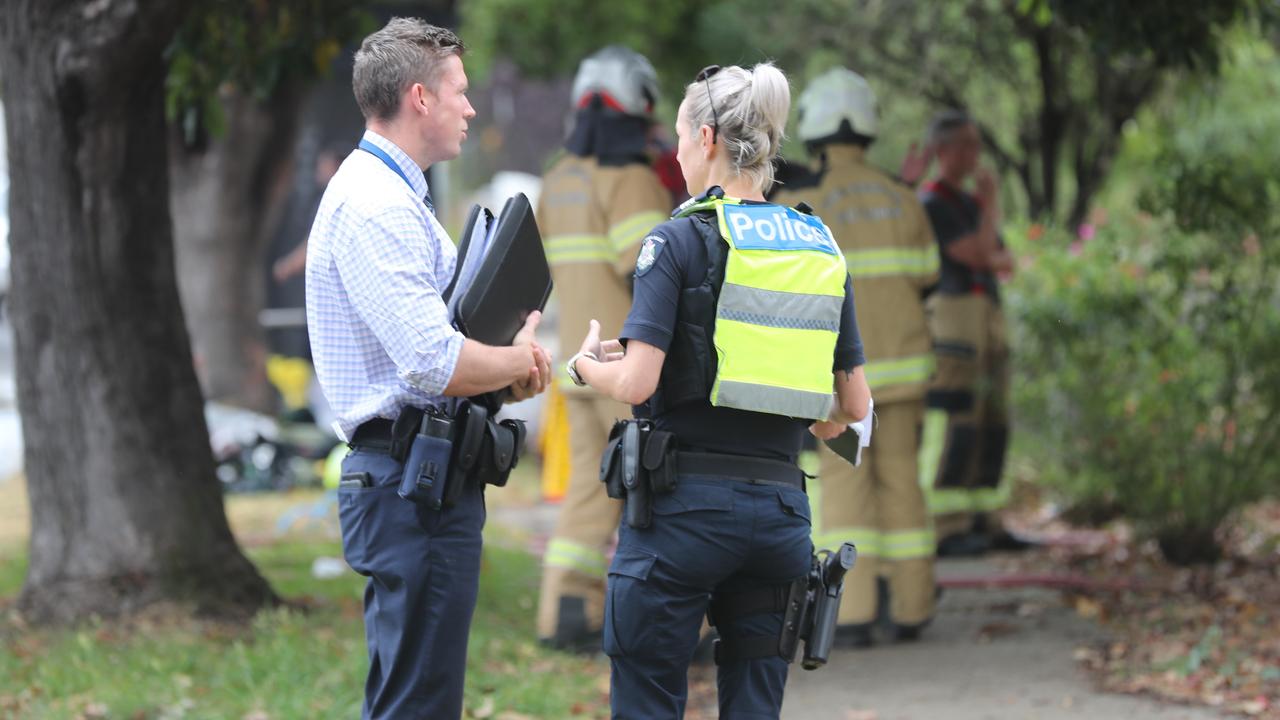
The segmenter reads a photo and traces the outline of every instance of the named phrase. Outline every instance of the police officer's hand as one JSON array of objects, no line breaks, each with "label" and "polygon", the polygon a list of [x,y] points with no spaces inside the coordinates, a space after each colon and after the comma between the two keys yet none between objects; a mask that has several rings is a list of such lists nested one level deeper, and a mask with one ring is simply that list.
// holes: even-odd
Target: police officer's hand
[{"label": "police officer's hand", "polygon": [[584,354],[589,353],[601,361],[605,361],[606,352],[600,339],[600,326],[597,320],[593,319],[589,321],[588,332],[583,341],[578,352]]},{"label": "police officer's hand", "polygon": [[601,362],[612,362],[620,360],[625,356],[625,348],[617,338],[612,340],[602,341],[600,345],[603,354],[599,356]]},{"label": "police officer's hand", "polygon": [[620,360],[625,356],[625,350],[619,339],[600,341],[600,326],[597,320],[592,319],[589,323],[588,333],[578,351],[584,354],[589,352],[602,363]]},{"label": "police officer's hand", "polygon": [[820,440],[830,440],[837,437],[849,429],[848,425],[832,421],[819,421],[810,425],[809,429],[810,433]]}]

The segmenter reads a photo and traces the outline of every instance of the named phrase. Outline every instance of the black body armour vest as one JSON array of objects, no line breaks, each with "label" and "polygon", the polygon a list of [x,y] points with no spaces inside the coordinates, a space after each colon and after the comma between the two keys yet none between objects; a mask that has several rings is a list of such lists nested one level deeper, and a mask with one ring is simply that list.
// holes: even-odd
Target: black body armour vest
[{"label": "black body armour vest", "polygon": [[716,377],[717,357],[713,343],[717,306],[728,257],[728,246],[720,235],[716,213],[712,212],[696,212],[688,217],[680,232],[695,232],[706,250],[709,262],[703,279],[695,288],[682,288],[677,307],[677,325],[661,372],[657,390],[645,404],[637,407],[639,416],[656,417],[674,408],[692,401],[708,401]]}]

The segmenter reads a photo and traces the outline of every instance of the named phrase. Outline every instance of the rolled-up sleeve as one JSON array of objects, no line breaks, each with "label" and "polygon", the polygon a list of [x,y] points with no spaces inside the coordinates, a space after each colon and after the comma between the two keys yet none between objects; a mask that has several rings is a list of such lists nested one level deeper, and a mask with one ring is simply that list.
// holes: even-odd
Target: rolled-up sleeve
[{"label": "rolled-up sleeve", "polygon": [[442,395],[456,368],[464,338],[451,324],[446,306],[433,282],[435,243],[423,243],[419,240],[424,232],[430,237],[432,229],[423,227],[422,221],[407,209],[391,207],[366,220],[358,234],[362,241],[334,249],[336,265],[353,307],[376,337],[396,366],[398,379],[417,390],[432,395]]}]

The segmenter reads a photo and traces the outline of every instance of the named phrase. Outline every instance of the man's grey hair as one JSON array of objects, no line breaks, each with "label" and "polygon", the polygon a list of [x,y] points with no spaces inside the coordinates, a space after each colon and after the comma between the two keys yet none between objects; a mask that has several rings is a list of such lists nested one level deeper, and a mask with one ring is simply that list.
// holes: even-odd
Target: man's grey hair
[{"label": "man's grey hair", "polygon": [[972,124],[972,117],[964,111],[951,109],[944,111],[936,115],[929,124],[927,142],[935,146],[942,146],[950,143],[956,131]]},{"label": "man's grey hair", "polygon": [[461,56],[465,50],[462,41],[450,30],[431,25],[417,18],[393,18],[386,26],[365,38],[354,59],[353,90],[358,105],[366,120],[388,120],[397,114],[403,92],[414,83],[421,83],[429,90],[436,90],[444,68],[444,61],[451,55]]}]

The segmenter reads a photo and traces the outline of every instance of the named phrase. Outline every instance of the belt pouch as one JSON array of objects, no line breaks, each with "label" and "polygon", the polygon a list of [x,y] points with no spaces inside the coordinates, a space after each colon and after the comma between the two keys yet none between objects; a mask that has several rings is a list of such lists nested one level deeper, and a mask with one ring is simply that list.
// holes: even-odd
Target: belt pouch
[{"label": "belt pouch", "polygon": [[655,430],[648,433],[641,459],[642,465],[647,475],[650,489],[656,494],[667,494],[675,489],[677,478],[675,435],[669,432]]},{"label": "belt pouch", "polygon": [[403,498],[425,505],[436,510],[442,507],[446,485],[448,484],[452,444],[447,438],[435,437],[419,432],[413,439],[397,493]]},{"label": "belt pouch", "polygon": [[511,471],[516,465],[525,434],[523,421],[506,419],[499,422],[489,419],[485,424],[484,438],[476,470],[472,479],[477,485],[488,484],[501,487],[506,485]]},{"label": "belt pouch", "polygon": [[622,479],[627,495],[624,511],[624,518],[630,527],[640,529],[649,527],[652,519],[652,497],[640,459],[643,436],[641,424],[637,422],[627,423],[622,435],[621,452]]},{"label": "belt pouch", "polygon": [[524,420],[511,418],[507,418],[498,423],[498,432],[509,434],[511,441],[511,449],[508,463],[505,459],[506,466],[501,475],[500,482],[491,483],[497,486],[505,486],[511,471],[516,468],[525,448],[527,437],[527,426]]},{"label": "belt pouch", "polygon": [[621,457],[622,450],[621,445],[623,431],[627,425],[627,421],[617,421],[612,429],[601,462],[600,479],[605,484],[608,497],[615,499],[621,499],[626,495],[623,483]]}]

